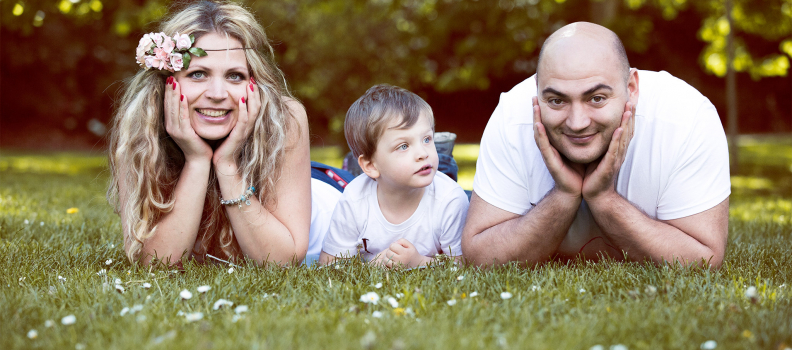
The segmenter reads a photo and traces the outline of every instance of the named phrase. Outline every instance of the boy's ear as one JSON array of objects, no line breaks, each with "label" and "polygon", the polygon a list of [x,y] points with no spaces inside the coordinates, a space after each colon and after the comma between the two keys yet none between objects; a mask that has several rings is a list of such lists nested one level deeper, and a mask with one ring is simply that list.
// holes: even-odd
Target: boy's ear
[{"label": "boy's ear", "polygon": [[363,155],[358,156],[358,163],[360,167],[365,174],[371,178],[375,180],[381,175],[371,159],[367,158]]}]

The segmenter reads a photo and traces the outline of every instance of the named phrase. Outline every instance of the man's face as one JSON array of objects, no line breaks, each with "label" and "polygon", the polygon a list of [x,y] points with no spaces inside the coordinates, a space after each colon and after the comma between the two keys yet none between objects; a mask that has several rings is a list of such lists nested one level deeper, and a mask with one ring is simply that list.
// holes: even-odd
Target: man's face
[{"label": "man's face", "polygon": [[543,59],[538,84],[538,96],[542,122],[546,129],[550,143],[569,160],[575,163],[588,164],[600,158],[607,150],[613,134],[620,125],[626,102],[633,96],[633,103],[637,101],[637,73],[631,72],[629,81],[625,81],[625,73],[612,55],[594,53],[590,55],[557,55]]}]

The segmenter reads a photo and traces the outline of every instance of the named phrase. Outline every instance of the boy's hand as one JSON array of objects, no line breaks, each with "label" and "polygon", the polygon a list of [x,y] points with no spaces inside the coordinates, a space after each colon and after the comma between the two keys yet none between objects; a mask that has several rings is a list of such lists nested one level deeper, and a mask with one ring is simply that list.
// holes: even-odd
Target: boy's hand
[{"label": "boy's hand", "polygon": [[421,255],[417,250],[412,243],[405,239],[400,239],[391,244],[389,248],[380,253],[372,262],[376,264],[381,264],[390,268],[402,265],[408,268],[412,268],[428,264],[431,260],[431,258]]}]

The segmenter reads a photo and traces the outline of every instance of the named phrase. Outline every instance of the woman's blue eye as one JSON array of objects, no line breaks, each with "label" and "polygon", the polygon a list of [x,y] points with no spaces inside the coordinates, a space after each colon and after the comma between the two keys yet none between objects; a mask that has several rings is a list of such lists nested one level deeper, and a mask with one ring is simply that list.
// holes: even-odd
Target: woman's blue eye
[{"label": "woman's blue eye", "polygon": [[228,77],[229,79],[235,81],[245,80],[242,74],[236,73],[232,73],[228,75]]},{"label": "woman's blue eye", "polygon": [[205,77],[205,73],[202,71],[197,71],[190,73],[188,76],[191,78],[197,79],[201,79]]}]

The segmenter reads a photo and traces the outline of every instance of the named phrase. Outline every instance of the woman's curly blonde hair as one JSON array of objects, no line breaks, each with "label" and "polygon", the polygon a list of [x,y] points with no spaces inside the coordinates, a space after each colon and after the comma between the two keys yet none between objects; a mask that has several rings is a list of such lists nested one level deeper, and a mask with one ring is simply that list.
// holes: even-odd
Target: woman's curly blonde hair
[{"label": "woman's curly blonde hair", "polygon": [[[173,193],[185,162],[183,153],[165,130],[163,103],[166,75],[155,69],[141,71],[123,83],[123,96],[113,117],[109,143],[109,161],[112,177],[107,196],[117,213],[121,214],[127,255],[131,262],[138,260],[144,241],[153,236],[162,217],[173,209],[174,203]],[[275,204],[274,193],[279,176],[289,126],[297,127],[286,103],[293,98],[288,91],[284,76],[274,62],[274,53],[262,27],[248,10],[234,3],[202,1],[188,5],[163,21],[159,30],[169,35],[177,33],[194,35],[196,39],[205,34],[214,32],[236,38],[243,45],[250,72],[259,87],[262,107],[254,122],[254,128],[247,140],[234,154],[245,187],[252,185],[258,189],[258,199],[265,204]],[[230,222],[220,202],[220,191],[215,172],[211,171],[199,232],[200,250],[192,252],[199,255],[209,253],[232,259],[240,253]]]}]

